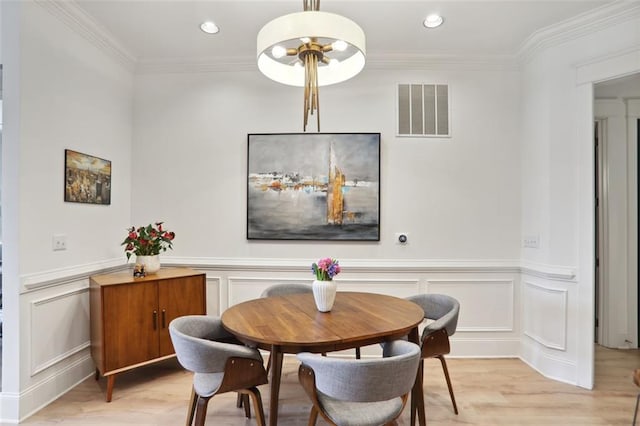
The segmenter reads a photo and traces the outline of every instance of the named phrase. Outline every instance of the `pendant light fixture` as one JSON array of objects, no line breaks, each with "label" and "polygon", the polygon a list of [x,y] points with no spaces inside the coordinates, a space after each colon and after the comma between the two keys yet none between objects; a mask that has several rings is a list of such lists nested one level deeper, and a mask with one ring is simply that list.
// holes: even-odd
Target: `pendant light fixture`
[{"label": "pendant light fixture", "polygon": [[337,83],[350,79],[359,73],[365,65],[365,34],[357,24],[349,19],[339,15],[319,11],[319,0],[303,0],[304,11],[281,16],[267,23],[259,32],[257,38],[257,61],[259,70],[269,78],[280,83],[295,86],[304,87],[304,110],[303,130],[306,131],[309,115],[317,114],[317,131],[320,131],[319,102],[319,87]]}]

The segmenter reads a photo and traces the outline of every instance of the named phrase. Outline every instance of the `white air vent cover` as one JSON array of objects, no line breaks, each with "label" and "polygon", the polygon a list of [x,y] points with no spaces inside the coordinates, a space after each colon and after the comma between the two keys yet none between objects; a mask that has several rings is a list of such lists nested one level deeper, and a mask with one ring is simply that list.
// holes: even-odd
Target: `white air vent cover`
[{"label": "white air vent cover", "polygon": [[450,137],[450,130],[449,119],[450,115],[449,86],[442,84],[398,84],[397,100],[398,104],[398,136],[433,137]]}]

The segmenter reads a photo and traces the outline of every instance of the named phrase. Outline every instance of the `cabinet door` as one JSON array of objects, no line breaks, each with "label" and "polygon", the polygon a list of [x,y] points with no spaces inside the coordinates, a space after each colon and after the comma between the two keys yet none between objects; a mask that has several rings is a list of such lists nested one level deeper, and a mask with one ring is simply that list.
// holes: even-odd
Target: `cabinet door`
[{"label": "cabinet door", "polygon": [[175,352],[169,336],[168,327],[170,321],[178,317],[186,315],[197,315],[205,314],[205,284],[204,275],[163,280],[159,282],[159,288],[160,330],[160,356],[172,354]]},{"label": "cabinet door", "polygon": [[150,281],[128,284],[105,286],[103,292],[104,335],[105,347],[105,370],[110,371],[144,362],[158,357],[158,349],[157,293],[157,281]]}]

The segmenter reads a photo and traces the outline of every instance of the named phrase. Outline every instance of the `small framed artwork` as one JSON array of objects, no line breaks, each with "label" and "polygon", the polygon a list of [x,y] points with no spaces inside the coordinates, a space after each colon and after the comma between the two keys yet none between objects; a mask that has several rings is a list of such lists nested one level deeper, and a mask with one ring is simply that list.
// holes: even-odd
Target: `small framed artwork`
[{"label": "small framed artwork", "polygon": [[64,198],[65,202],[71,202],[95,204],[109,205],[111,198],[111,161],[67,149],[65,151],[65,193]]},{"label": "small framed artwork", "polygon": [[380,133],[304,133],[300,134],[248,134],[247,205],[247,240],[311,240],[380,241]]}]

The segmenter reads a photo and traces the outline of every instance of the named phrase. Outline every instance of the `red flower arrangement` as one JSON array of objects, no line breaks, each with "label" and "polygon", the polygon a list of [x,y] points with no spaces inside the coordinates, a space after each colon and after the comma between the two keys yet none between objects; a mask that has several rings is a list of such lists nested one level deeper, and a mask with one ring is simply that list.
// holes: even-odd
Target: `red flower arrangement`
[{"label": "red flower arrangement", "polygon": [[175,237],[175,233],[163,229],[163,222],[156,222],[154,227],[152,224],[145,226],[136,228],[132,227],[128,229],[128,235],[122,243],[125,247],[124,250],[128,260],[133,253],[138,256],[148,256],[157,255],[169,249],[172,249],[172,242]]}]

